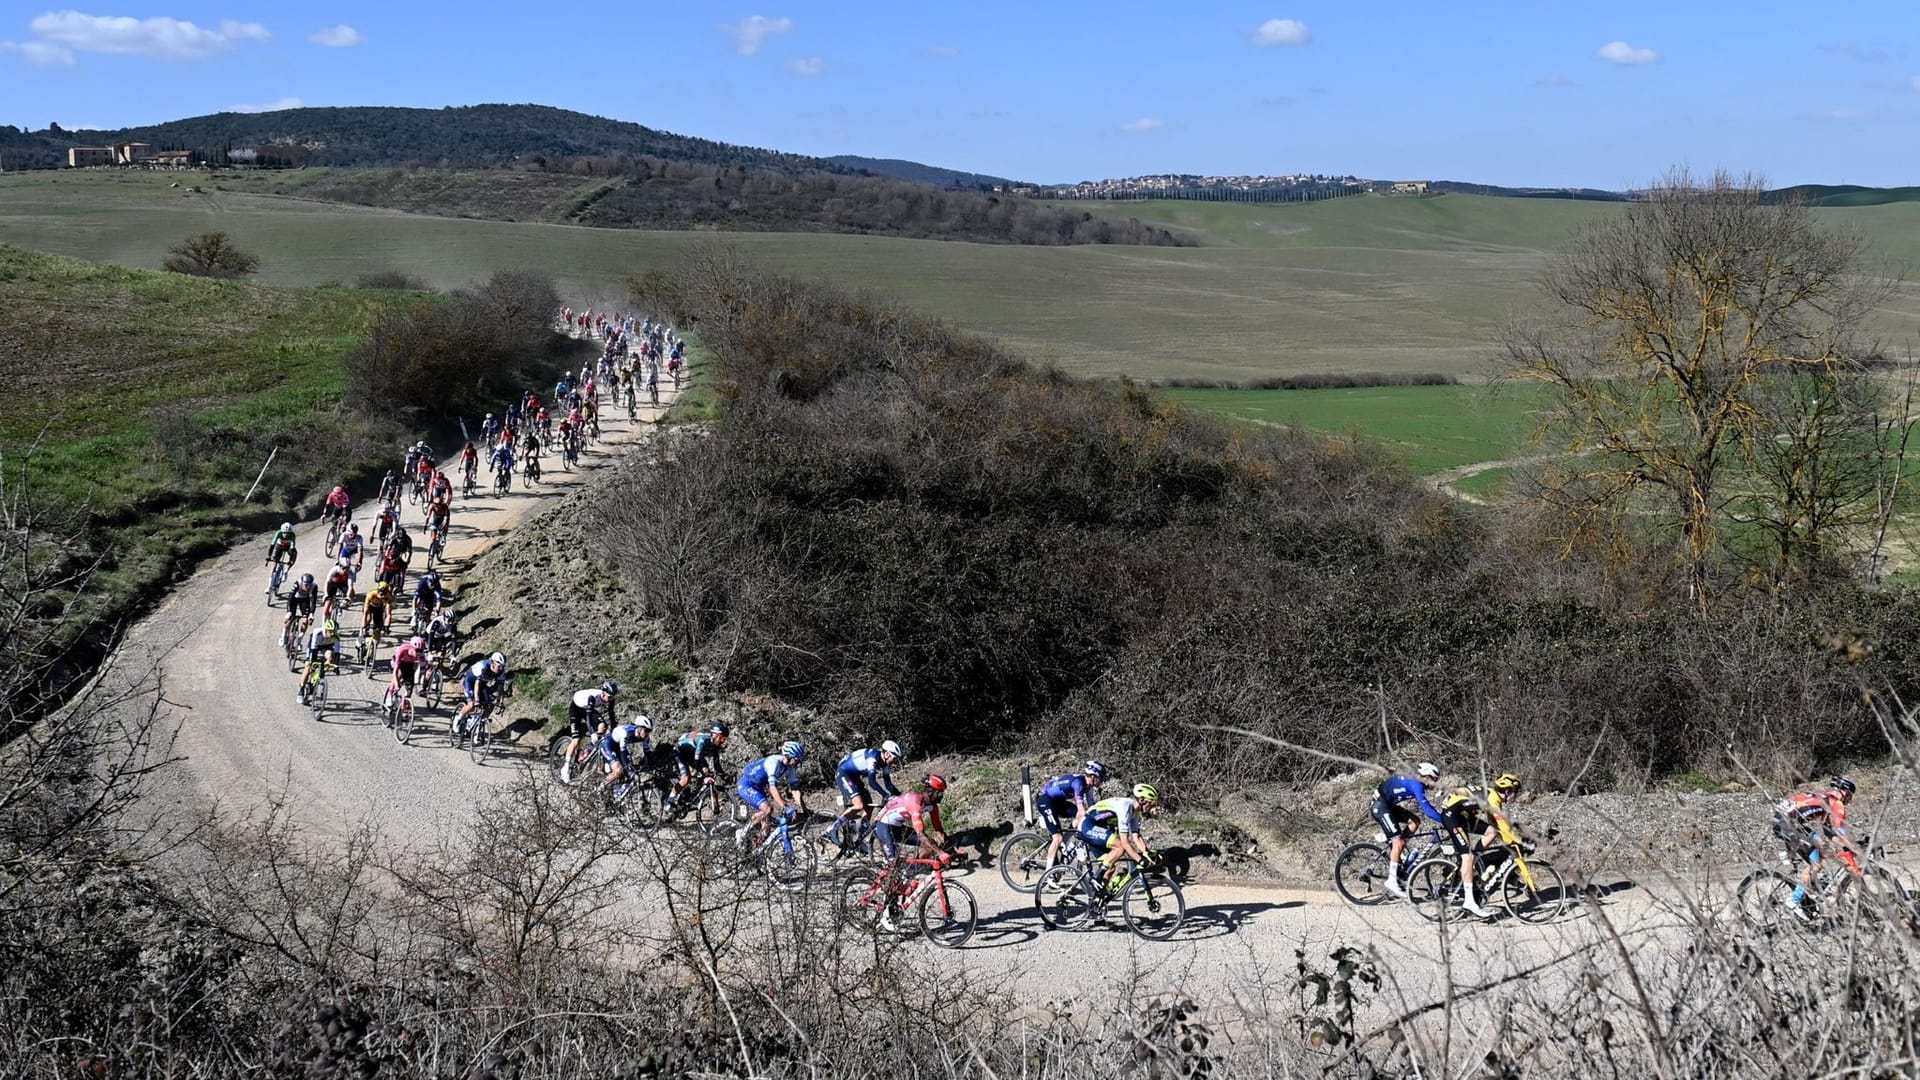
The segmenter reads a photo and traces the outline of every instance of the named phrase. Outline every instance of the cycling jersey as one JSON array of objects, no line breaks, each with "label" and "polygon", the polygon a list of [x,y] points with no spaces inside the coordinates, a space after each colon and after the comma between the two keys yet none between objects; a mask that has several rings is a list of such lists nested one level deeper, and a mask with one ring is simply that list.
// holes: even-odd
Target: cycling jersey
[{"label": "cycling jersey", "polygon": [[390,607],[392,600],[391,593],[377,587],[365,597],[365,606],[368,611]]},{"label": "cycling jersey", "polygon": [[1776,804],[1776,819],[1801,829],[1811,831],[1824,826],[1844,835],[1846,827],[1846,804],[1836,792],[1799,792]]},{"label": "cycling jersey", "polygon": [[765,807],[774,788],[781,786],[791,789],[795,786],[794,766],[787,764],[782,756],[775,754],[754,760],[742,771],[736,786],[736,795],[756,813]]},{"label": "cycling jersey", "polygon": [[1428,799],[1426,785],[1417,779],[1395,774],[1377,787],[1376,800],[1392,805],[1413,801],[1424,815],[1435,821],[1439,820],[1439,812]]},{"label": "cycling jersey", "polygon": [[874,830],[876,839],[888,859],[898,858],[898,844],[908,838],[917,818],[920,827],[929,831],[944,832],[939,806],[929,794],[916,791],[902,794],[889,799],[876,816]]},{"label": "cycling jersey", "polygon": [[889,797],[898,796],[900,792],[891,779],[890,767],[882,761],[880,751],[867,748],[853,751],[844,757],[836,769],[836,785],[849,800],[864,797],[869,787],[876,793]]},{"label": "cycling jersey", "polygon": [[290,615],[309,615],[313,613],[319,586],[297,583],[286,593]]},{"label": "cycling jersey", "polygon": [[630,767],[633,750],[637,745],[643,759],[650,749],[649,739],[644,730],[632,724],[622,724],[615,727],[600,739],[599,751],[606,760]]},{"label": "cycling jersey", "polygon": [[1091,787],[1082,773],[1070,773],[1052,779],[1046,782],[1042,789],[1042,798],[1058,801],[1065,800],[1078,804],[1086,804]]},{"label": "cycling jersey", "polygon": [[360,553],[364,542],[363,537],[357,533],[349,533],[340,540],[338,551],[341,558],[348,558],[356,556]]},{"label": "cycling jersey", "polygon": [[575,736],[589,735],[595,725],[595,721],[608,712],[608,696],[598,688],[588,688],[575,693],[569,702],[568,708],[570,729]]},{"label": "cycling jersey", "polygon": [[1138,834],[1141,830],[1143,820],[1139,801],[1130,797],[1121,796],[1099,801],[1089,808],[1086,818],[1086,823],[1094,823],[1120,834]]},{"label": "cycling jersey", "polygon": [[268,556],[268,561],[283,561],[290,562],[295,561],[296,555],[295,535],[290,531],[285,532],[277,532],[270,541]]}]

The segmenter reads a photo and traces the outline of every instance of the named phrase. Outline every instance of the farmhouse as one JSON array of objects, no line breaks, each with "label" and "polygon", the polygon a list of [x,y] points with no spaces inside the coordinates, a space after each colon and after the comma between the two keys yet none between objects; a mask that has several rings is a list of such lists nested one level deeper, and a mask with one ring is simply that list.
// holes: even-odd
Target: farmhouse
[{"label": "farmhouse", "polygon": [[1391,194],[1409,194],[1424,195],[1430,193],[1431,181],[1420,180],[1422,181],[1409,181],[1393,182],[1391,189]]},{"label": "farmhouse", "polygon": [[115,159],[115,150],[109,147],[70,147],[67,154],[69,167],[87,167],[113,164]]}]

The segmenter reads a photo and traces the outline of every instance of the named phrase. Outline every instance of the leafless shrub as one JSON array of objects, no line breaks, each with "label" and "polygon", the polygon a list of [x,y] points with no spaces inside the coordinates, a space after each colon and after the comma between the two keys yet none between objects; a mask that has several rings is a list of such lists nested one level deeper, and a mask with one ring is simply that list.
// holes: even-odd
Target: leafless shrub
[{"label": "leafless shrub", "polygon": [[231,280],[247,276],[258,271],[259,257],[236,248],[227,234],[219,230],[191,236],[173,248],[163,263],[164,269],[181,274]]}]

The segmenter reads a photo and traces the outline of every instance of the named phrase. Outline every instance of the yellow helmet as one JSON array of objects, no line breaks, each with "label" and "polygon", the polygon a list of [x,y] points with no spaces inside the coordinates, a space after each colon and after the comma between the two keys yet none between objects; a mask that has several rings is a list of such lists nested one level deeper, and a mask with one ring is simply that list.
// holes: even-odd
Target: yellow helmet
[{"label": "yellow helmet", "polygon": [[1515,773],[1507,772],[1497,777],[1492,783],[1493,790],[1504,795],[1517,791],[1522,786],[1520,778]]}]

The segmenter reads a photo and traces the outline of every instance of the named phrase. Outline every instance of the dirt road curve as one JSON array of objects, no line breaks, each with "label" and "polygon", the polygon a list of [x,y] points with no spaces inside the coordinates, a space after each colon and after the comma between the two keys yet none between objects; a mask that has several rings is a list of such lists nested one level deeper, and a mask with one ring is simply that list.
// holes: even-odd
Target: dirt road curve
[{"label": "dirt road curve", "polygon": [[[458,830],[477,795],[514,775],[530,759],[519,753],[476,766],[444,740],[445,713],[423,714],[414,746],[400,747],[381,724],[375,706],[382,685],[353,670],[332,680],[332,700],[342,707],[320,723],[294,699],[296,678],[276,651],[277,627],[285,609],[264,604],[263,538],[205,566],[130,635],[103,678],[124,683],[160,665],[166,699],[177,707],[179,767],[171,772],[154,803],[155,811],[176,821],[212,802],[233,813],[250,814],[282,794],[296,821],[313,835],[344,834],[370,819],[385,836],[404,842],[427,842]],[[1261,969],[1290,979],[1298,948],[1319,959],[1338,944],[1376,945],[1408,995],[1416,997],[1440,985],[1439,939],[1432,926],[1404,907],[1362,911],[1345,906],[1332,892],[1192,883],[1188,890],[1190,919],[1174,943],[1142,943],[1117,925],[1067,936],[1043,930],[1027,899],[1006,890],[990,867],[963,877],[981,900],[981,929],[959,958],[980,976],[1018,987],[1030,1001],[1118,994],[1127,986],[1175,988],[1215,1000],[1238,995]],[[573,475],[554,470],[542,490],[456,500],[450,559],[455,566],[606,464],[649,425],[614,421]],[[1591,946],[1600,939],[1591,920],[1581,915],[1550,929],[1507,925],[1464,927],[1452,949],[1457,976],[1489,980]],[[1609,904],[1628,942],[1657,931],[1661,909],[1630,892]],[[300,531],[301,570],[320,573],[323,531],[310,522]],[[417,524],[421,511],[409,506],[405,520]],[[363,523],[371,511],[363,504],[354,511]]]}]

